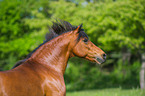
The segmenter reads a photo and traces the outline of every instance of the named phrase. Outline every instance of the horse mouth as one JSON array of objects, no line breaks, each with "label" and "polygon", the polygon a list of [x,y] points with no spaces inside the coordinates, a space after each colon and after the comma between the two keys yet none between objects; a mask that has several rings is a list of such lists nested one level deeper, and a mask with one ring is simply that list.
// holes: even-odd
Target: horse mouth
[{"label": "horse mouth", "polygon": [[97,56],[93,57],[89,57],[85,58],[95,63],[101,64],[105,62],[107,60],[100,57],[95,57]]},{"label": "horse mouth", "polygon": [[99,64],[101,64],[105,62],[105,60],[100,58],[96,58],[95,61]]}]

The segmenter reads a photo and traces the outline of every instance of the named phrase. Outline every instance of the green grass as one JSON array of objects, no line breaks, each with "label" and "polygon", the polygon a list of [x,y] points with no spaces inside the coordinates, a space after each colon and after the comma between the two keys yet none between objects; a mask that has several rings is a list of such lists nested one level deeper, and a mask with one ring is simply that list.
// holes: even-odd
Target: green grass
[{"label": "green grass", "polygon": [[109,88],[107,89],[101,89],[91,90],[79,91],[67,92],[66,96],[145,96],[145,90],[135,89],[128,89],[114,88]]}]

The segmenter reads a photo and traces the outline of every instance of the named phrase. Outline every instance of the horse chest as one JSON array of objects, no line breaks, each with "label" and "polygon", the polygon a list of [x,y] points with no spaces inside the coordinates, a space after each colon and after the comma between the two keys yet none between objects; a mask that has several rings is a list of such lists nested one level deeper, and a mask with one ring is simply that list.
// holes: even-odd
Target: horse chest
[{"label": "horse chest", "polygon": [[65,96],[66,90],[64,80],[62,75],[62,77],[58,76],[49,76],[46,78],[45,79],[42,85],[45,91],[46,95],[47,96],[47,95],[50,96]]}]

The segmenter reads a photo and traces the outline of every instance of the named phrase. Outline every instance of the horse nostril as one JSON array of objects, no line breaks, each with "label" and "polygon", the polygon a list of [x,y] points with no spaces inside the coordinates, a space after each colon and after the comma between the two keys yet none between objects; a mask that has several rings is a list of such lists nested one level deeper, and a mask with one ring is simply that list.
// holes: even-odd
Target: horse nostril
[{"label": "horse nostril", "polygon": [[106,60],[106,56],[108,55],[104,54],[102,55],[104,60],[105,58]]}]

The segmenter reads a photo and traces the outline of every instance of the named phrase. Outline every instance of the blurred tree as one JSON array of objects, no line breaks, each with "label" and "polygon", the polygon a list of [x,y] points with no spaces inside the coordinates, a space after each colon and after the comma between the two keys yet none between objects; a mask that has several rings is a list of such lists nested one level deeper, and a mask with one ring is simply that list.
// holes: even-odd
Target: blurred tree
[{"label": "blurred tree", "polygon": [[[145,22],[145,16],[144,12],[145,12],[144,4],[144,0],[137,0],[139,1],[133,0],[116,0],[115,2],[112,0],[104,0],[104,2],[95,2],[95,4],[90,2],[85,6],[80,6],[82,5],[77,6],[74,4],[67,2],[69,3],[62,1],[58,2],[54,2],[52,6],[49,7],[52,9],[51,14],[54,13],[52,16],[67,20],[73,23],[74,24],[78,24],[84,23],[84,28],[87,33],[92,41],[97,44],[101,45],[100,48],[102,48],[112,54],[109,57],[113,58],[114,61],[108,60],[105,62],[111,64],[116,62],[115,59],[117,55],[118,60],[120,57],[118,53],[121,52],[123,61],[122,63],[118,63],[122,66],[124,66],[127,57],[128,59],[128,64],[132,55],[137,55],[136,61],[137,60],[141,60],[141,56],[145,49],[145,43],[144,45],[145,39],[144,40],[145,34],[145,29],[144,31]],[[115,52],[117,53],[115,57],[111,57],[114,56],[111,52]],[[65,6],[61,6],[62,3]],[[123,69],[122,71],[124,73],[125,73]]]},{"label": "blurred tree", "polygon": [[[145,26],[144,28],[145,24],[145,13],[144,15],[145,9],[144,4],[142,0],[138,1],[130,1],[122,2],[122,1],[119,3],[115,3],[111,5],[106,6],[106,12],[103,12],[104,20],[102,21],[106,22],[105,27],[106,25],[107,30],[105,30],[106,32],[98,39],[100,43],[101,43],[105,46],[103,47],[109,47],[112,51],[112,48],[117,48],[114,46],[118,46],[119,49],[123,49],[126,48],[125,50],[125,54],[129,54],[128,53],[127,51],[131,51],[132,54],[139,54],[140,59],[142,63],[142,67],[141,70],[144,70],[145,70],[143,66],[144,66],[142,61],[144,60],[140,57],[144,57],[141,55],[143,55],[145,48]],[[140,78],[142,78],[144,77],[143,71],[141,71],[142,75],[141,73]],[[123,55],[123,57],[127,58],[128,55]],[[141,80],[141,82],[144,82],[142,79]],[[109,48],[108,50],[110,50]],[[127,12],[129,13],[126,13]],[[114,50],[116,49],[113,49]]]}]

